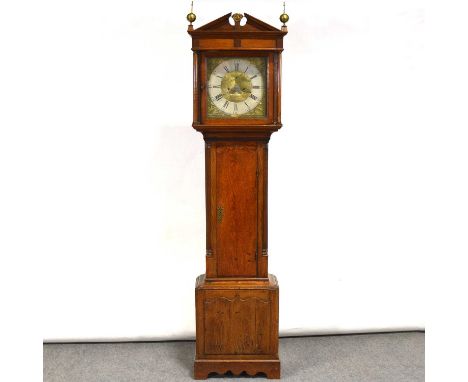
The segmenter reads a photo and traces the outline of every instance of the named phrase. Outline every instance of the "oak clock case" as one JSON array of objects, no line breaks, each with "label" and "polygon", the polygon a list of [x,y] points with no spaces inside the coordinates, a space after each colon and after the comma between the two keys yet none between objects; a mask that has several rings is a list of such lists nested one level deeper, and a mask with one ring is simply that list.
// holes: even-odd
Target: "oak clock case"
[{"label": "oak clock case", "polygon": [[[196,313],[196,353],[194,367],[194,379],[205,379],[212,373],[224,374],[229,371],[235,374],[245,372],[251,376],[264,372],[268,378],[280,378],[280,362],[278,354],[279,289],[276,277],[268,273],[267,193],[268,189],[268,144],[271,134],[281,128],[281,94],[280,83],[281,55],[286,27],[278,29],[250,15],[228,14],[196,29],[189,25],[194,55],[194,74],[193,127],[204,135],[205,147],[206,234],[206,273],[197,277],[195,291]],[[240,21],[244,16],[248,21],[241,27]],[[229,22],[232,15],[234,26]]]}]

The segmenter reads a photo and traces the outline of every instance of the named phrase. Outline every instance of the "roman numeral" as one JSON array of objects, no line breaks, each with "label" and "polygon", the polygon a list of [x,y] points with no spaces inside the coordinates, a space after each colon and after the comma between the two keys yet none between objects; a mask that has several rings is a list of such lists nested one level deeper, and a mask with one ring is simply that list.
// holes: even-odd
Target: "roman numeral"
[{"label": "roman numeral", "polygon": [[213,85],[212,88],[221,88],[221,85]]},{"label": "roman numeral", "polygon": [[223,77],[218,75],[215,76],[221,79],[223,79]]},{"label": "roman numeral", "polygon": [[227,100],[223,106],[223,108],[226,108],[226,110],[229,104],[229,100],[228,102]]},{"label": "roman numeral", "polygon": [[253,89],[260,89],[260,86],[252,86]]},{"label": "roman numeral", "polygon": [[238,109],[237,103],[235,103],[234,106],[234,113],[237,113]]},{"label": "roman numeral", "polygon": [[259,98],[257,97],[253,94],[250,94],[250,98],[254,99],[252,100],[256,100]]},{"label": "roman numeral", "polygon": [[249,67],[250,66],[247,66],[244,72],[245,73],[246,73]]},{"label": "roman numeral", "polygon": [[235,71],[239,71],[239,63],[236,62],[235,65]]},{"label": "roman numeral", "polygon": [[244,103],[247,107],[249,111],[251,110],[250,106],[244,101]]},{"label": "roman numeral", "polygon": [[251,79],[251,80],[257,77],[257,75],[255,75],[249,79]]},{"label": "roman numeral", "polygon": [[224,66],[225,71],[229,73],[229,70],[227,66]]},{"label": "roman numeral", "polygon": [[215,96],[216,101],[219,101],[223,96],[221,93]]}]

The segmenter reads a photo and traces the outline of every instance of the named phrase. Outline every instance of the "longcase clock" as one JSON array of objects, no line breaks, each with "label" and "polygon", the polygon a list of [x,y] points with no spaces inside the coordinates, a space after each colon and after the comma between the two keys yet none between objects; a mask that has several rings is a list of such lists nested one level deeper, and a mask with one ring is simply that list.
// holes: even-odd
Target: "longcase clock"
[{"label": "longcase clock", "polygon": [[[267,217],[268,145],[271,134],[281,128],[281,53],[283,49],[283,37],[287,32],[285,24],[280,30],[247,14],[234,14],[229,13],[195,30],[191,24],[188,31],[192,38],[193,62],[193,128],[202,133],[205,143],[206,210],[206,273],[197,278],[195,291],[196,303],[196,352],[194,375],[196,379],[206,379],[211,372],[223,374],[229,371],[235,374],[245,372],[250,375],[265,373],[268,378],[280,378],[280,361],[278,355],[278,339],[279,289],[276,277],[268,272]],[[187,18],[192,22],[195,17],[192,12]],[[246,22],[241,24],[245,16]]]}]

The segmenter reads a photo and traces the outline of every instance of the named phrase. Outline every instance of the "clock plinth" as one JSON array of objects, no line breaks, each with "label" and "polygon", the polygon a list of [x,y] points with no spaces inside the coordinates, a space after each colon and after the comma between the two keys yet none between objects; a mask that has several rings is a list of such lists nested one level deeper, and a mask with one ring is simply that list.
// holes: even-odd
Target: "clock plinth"
[{"label": "clock plinth", "polygon": [[224,374],[230,371],[236,376],[244,372],[252,376],[262,372],[269,378],[278,379],[280,375],[280,363],[278,355],[278,284],[275,276],[271,275],[265,280],[225,280],[207,281],[205,275],[197,277],[196,290],[196,327],[197,333],[196,356],[194,368],[195,379],[206,379],[210,373]]},{"label": "clock plinth", "polygon": [[223,374],[231,371],[235,376],[244,372],[251,376],[262,373],[272,380],[280,378],[280,361],[278,355],[279,290],[276,277],[268,273],[267,217],[268,165],[268,144],[271,134],[281,128],[281,106],[280,73],[283,38],[286,33],[246,14],[247,21],[244,27],[240,25],[241,15],[234,14],[235,25],[229,24],[229,14],[194,30],[190,30],[194,55],[194,114],[193,127],[203,134],[205,143],[206,215],[206,273],[197,278],[195,293],[196,301],[196,354],[194,368],[195,379],[207,379],[210,373]]}]

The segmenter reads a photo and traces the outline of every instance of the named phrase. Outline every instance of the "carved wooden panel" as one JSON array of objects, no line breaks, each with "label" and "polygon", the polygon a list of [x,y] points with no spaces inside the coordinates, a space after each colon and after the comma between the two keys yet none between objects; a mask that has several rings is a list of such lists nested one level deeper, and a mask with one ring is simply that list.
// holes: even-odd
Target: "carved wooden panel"
[{"label": "carved wooden panel", "polygon": [[219,144],[216,148],[216,243],[217,271],[218,277],[234,277],[238,276],[253,277],[257,275],[257,265],[256,261],[257,245],[257,144],[233,144]]},{"label": "carved wooden panel", "polygon": [[234,355],[241,354],[265,354],[269,353],[269,332],[271,317],[271,304],[269,298],[249,297],[243,298],[237,295],[235,297],[229,298],[222,296],[217,296],[204,300],[204,308],[205,328],[210,328],[205,333],[205,354],[230,354]]}]

